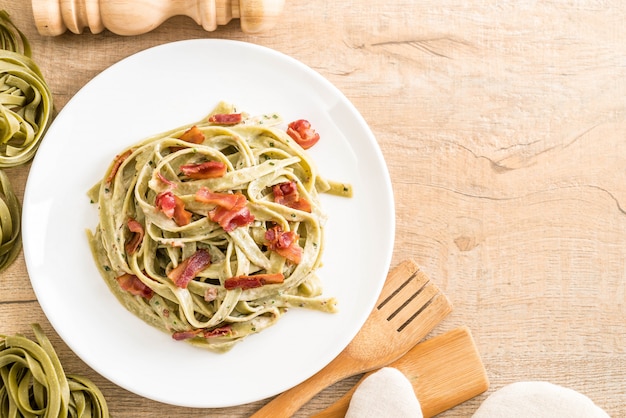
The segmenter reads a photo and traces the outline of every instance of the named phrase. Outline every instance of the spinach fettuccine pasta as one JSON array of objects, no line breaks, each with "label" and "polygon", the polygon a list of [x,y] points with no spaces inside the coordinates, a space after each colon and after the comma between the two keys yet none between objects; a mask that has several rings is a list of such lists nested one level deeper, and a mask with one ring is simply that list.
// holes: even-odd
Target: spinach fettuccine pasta
[{"label": "spinach fettuccine pasta", "polygon": [[21,233],[21,208],[8,177],[4,171],[0,171],[0,272],[6,269],[18,256],[22,246]]},{"label": "spinach fettuccine pasta", "polygon": [[216,351],[225,351],[247,336],[271,326],[291,307],[302,307],[328,312],[336,311],[336,299],[322,297],[321,283],[315,272],[322,262],[325,217],[318,195],[326,192],[350,197],[351,187],[321,178],[305,149],[317,142],[319,136],[306,120],[292,121],[285,130],[278,115],[251,117],[222,102],[208,117],[199,122],[148,138],[120,152],[110,165],[103,178],[89,193],[92,201],[98,203],[99,223],[94,232],[89,231],[92,252],[108,286],[126,308],[150,324],[181,340]]},{"label": "spinach fettuccine pasta", "polygon": [[31,58],[31,49],[27,39],[19,29],[13,24],[6,11],[0,10],[0,83],[0,167],[13,167],[26,163],[32,159],[49,124],[53,115],[52,95],[39,68]]},{"label": "spinach fettuccine pasta", "polygon": [[38,324],[34,324],[33,329],[36,340],[32,340],[23,335],[4,336],[0,335],[0,416],[4,418],[36,417],[49,418],[68,417],[75,418],[106,418],[110,416],[105,398],[102,393],[92,381],[84,377],[65,373],[54,348]]},{"label": "spinach fettuccine pasta", "polygon": [[[0,168],[14,167],[28,162],[34,155],[52,117],[53,109],[51,94],[39,68],[31,59],[31,48],[27,38],[14,24],[6,11],[0,9]],[[4,172],[0,172],[0,271],[6,269],[17,257],[22,247],[20,223],[21,210],[19,202],[15,196],[10,181]]]}]

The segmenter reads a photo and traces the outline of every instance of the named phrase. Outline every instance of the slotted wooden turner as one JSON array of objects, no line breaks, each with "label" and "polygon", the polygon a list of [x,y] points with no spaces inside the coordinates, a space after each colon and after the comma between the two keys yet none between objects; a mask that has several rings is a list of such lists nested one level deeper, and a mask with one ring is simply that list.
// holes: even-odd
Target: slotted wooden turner
[{"label": "slotted wooden turner", "polygon": [[[398,369],[410,380],[421,407],[424,418],[430,418],[486,391],[489,386],[487,374],[468,327],[460,327],[418,344],[402,357],[387,366]],[[359,384],[374,371],[365,375],[356,386],[328,408],[313,416],[313,418],[343,418],[347,412],[351,398]]]},{"label": "slotted wooden turner", "polygon": [[251,418],[272,417],[290,417],[315,395],[327,387],[347,377],[382,367],[401,357],[430,332],[453,309],[447,298],[427,276],[419,270],[415,262],[408,260],[400,264],[389,273],[376,306],[357,335],[341,353],[323,369],[309,379],[279,395],[254,414]]}]

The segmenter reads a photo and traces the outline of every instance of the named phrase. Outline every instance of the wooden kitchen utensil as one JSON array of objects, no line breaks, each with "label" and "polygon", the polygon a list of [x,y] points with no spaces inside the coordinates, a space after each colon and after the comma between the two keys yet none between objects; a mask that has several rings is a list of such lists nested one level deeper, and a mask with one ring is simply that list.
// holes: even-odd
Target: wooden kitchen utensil
[{"label": "wooden kitchen utensil", "polygon": [[[415,393],[420,403],[424,418],[432,417],[486,391],[489,386],[488,378],[484,367],[470,331],[467,327],[459,327],[417,345],[406,354],[398,360],[388,365],[401,371],[411,382]],[[313,418],[343,418],[347,412],[352,395],[360,383],[374,371],[365,375],[356,386],[328,408],[313,416]]]},{"label": "wooden kitchen utensil", "polygon": [[226,25],[233,18],[239,18],[242,31],[249,33],[256,33],[270,28],[276,24],[283,8],[284,0],[137,0],[133,1],[121,0],[32,0],[32,5],[35,23],[40,34],[48,36],[58,36],[68,30],[79,35],[87,27],[94,33],[99,33],[106,29],[119,35],[139,35],[153,30],[170,17],[181,15],[190,17],[207,31],[213,31],[220,25]]},{"label": "wooden kitchen utensil", "polygon": [[402,356],[430,332],[452,309],[448,299],[426,275],[420,271],[415,263],[409,260],[402,263],[389,273],[376,306],[357,335],[343,351],[321,371],[302,383],[280,394],[252,416],[253,418],[268,417],[290,417],[303,405],[321,390],[349,376],[379,368],[392,362]]}]

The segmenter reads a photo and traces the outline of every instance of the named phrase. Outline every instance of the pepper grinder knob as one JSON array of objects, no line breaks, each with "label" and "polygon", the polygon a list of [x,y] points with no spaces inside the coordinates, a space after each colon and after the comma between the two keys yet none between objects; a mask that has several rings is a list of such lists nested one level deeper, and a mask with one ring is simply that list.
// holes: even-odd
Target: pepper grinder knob
[{"label": "pepper grinder knob", "polygon": [[32,0],[32,5],[36,27],[41,35],[50,36],[57,36],[68,30],[79,35],[86,27],[95,34],[107,29],[115,34],[128,36],[146,33],[154,29],[171,17],[181,15],[190,17],[207,31],[213,31],[220,25],[225,25],[235,18],[239,18],[242,31],[249,33],[257,33],[270,28],[276,24],[283,8],[284,0],[136,0],[132,1],[122,0]]}]

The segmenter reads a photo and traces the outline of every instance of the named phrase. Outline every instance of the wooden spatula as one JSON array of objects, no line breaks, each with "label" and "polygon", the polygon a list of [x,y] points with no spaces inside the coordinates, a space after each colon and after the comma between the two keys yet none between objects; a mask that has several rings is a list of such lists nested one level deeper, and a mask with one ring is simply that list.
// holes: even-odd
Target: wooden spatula
[{"label": "wooden spatula", "polygon": [[357,335],[343,351],[321,371],[297,386],[279,395],[253,415],[252,418],[269,417],[290,417],[303,405],[323,389],[349,376],[379,368],[401,357],[423,338],[446,316],[451,312],[451,305],[446,297],[412,261],[405,261],[389,273],[376,306]]},{"label": "wooden spatula", "polygon": [[[488,377],[468,327],[460,327],[428,340],[415,346],[405,355],[398,360],[388,365],[401,371],[411,382],[422,409],[425,418],[434,416],[486,391],[489,386]],[[343,418],[348,410],[349,403],[354,392],[360,383],[374,371],[364,376],[356,386],[328,408],[313,416],[313,418]]]}]

